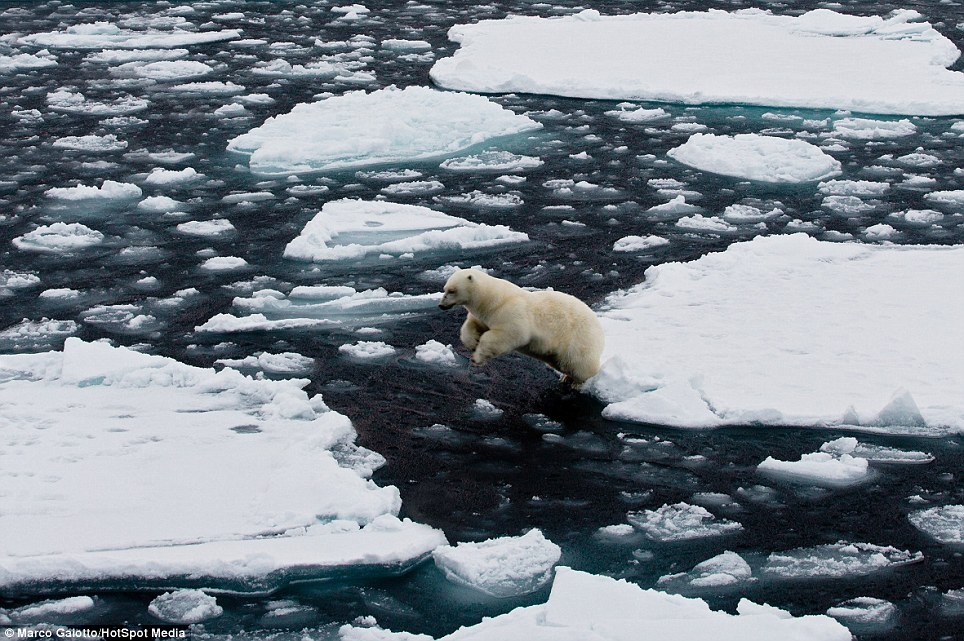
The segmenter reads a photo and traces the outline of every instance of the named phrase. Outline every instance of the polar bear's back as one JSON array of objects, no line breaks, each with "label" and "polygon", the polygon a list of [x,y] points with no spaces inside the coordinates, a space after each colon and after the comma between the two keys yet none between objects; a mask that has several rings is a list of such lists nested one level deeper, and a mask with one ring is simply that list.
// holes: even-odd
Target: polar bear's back
[{"label": "polar bear's back", "polygon": [[604,332],[596,315],[588,306],[576,297],[557,291],[536,291],[527,293],[527,307],[531,318],[532,338],[528,351],[534,355],[553,355],[557,363],[555,367],[581,382],[595,375],[598,369],[605,342]]}]

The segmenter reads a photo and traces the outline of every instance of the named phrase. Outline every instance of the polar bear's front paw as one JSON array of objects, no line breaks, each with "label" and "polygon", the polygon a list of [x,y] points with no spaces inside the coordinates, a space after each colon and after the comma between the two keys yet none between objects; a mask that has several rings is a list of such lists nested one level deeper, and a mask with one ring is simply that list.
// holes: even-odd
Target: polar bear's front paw
[{"label": "polar bear's front paw", "polygon": [[471,364],[474,366],[480,366],[484,364],[489,358],[489,357],[482,354],[477,350],[473,354],[471,360]]}]

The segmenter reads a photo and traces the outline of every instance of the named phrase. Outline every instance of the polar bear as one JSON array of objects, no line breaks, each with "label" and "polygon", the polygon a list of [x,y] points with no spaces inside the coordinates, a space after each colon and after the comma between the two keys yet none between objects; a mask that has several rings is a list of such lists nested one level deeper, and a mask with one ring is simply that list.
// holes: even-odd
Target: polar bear
[{"label": "polar bear", "polygon": [[492,358],[514,350],[543,361],[564,375],[563,382],[579,386],[598,372],[605,339],[601,324],[592,310],[576,297],[556,291],[527,291],[508,281],[491,276],[477,269],[463,269],[457,271],[447,280],[439,307],[446,310],[460,304],[469,312],[460,330],[461,342],[472,351],[472,364],[481,365]]}]

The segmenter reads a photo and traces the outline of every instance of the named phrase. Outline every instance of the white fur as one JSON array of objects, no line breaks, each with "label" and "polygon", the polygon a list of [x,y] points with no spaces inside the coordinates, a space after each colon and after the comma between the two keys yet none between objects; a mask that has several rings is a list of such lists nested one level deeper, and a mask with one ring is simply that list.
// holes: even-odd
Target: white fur
[{"label": "white fur", "polygon": [[493,277],[479,270],[466,269],[457,271],[446,282],[440,307],[447,310],[456,305],[463,305],[469,313],[461,328],[460,337],[464,345],[473,352],[472,363],[479,366],[492,358],[514,350],[541,360],[565,375],[567,381],[579,385],[597,373],[604,344],[604,333],[594,311],[575,297],[557,291],[527,291],[505,280]]}]

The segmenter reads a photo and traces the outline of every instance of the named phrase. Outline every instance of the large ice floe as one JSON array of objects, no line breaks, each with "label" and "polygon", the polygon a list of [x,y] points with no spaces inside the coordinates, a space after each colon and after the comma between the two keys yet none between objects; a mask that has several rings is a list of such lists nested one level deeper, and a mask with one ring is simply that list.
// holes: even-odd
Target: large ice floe
[{"label": "large ice floe", "polygon": [[243,591],[271,589],[293,580],[403,571],[446,541],[439,531],[395,517],[401,504],[396,487],[378,487],[367,477],[385,460],[354,445],[355,432],[348,418],[327,408],[319,396],[310,398],[302,389],[308,380],[268,381],[250,379],[229,368],[220,372],[186,365],[172,359],[69,338],[62,352],[0,356],[0,403],[4,437],[0,444],[0,527],[4,542],[0,558],[0,591],[7,593],[104,585],[144,588],[165,586],[206,587]]},{"label": "large ice floe", "polygon": [[[848,629],[830,617],[823,615],[795,617],[782,609],[741,599],[734,614],[712,609],[702,599],[677,596],[650,589],[645,590],[629,582],[559,567],[547,603],[520,608],[469,627],[464,627],[445,637],[442,641],[636,641],[640,639],[659,639],[663,641],[769,641],[776,639],[807,641],[849,641],[852,637]],[[340,641],[431,641],[430,637],[347,626],[340,629]]]},{"label": "large ice floe", "polygon": [[250,155],[249,165],[254,174],[279,175],[347,169],[387,163],[444,157],[472,147],[492,138],[511,135],[540,128],[540,124],[523,115],[518,115],[484,97],[413,86],[402,89],[391,87],[372,92],[354,91],[317,102],[299,104],[288,113],[270,118],[262,125],[229,141],[228,150]]},{"label": "large ice floe", "polygon": [[696,104],[740,103],[784,107],[828,108],[887,114],[949,115],[964,113],[964,74],[946,69],[960,56],[957,48],[913,10],[898,10],[886,18],[847,15],[821,8],[796,17],[775,15],[759,10],[689,12],[603,16],[590,8],[572,16],[558,18],[514,17],[451,27],[448,38],[462,45],[453,56],[437,61],[430,73],[434,81],[443,87],[478,92],[524,92],[586,98],[663,101]]},{"label": "large ice floe", "polygon": [[355,260],[368,256],[401,255],[450,250],[459,251],[486,249],[529,240],[528,236],[504,226],[480,224],[442,213],[426,207],[379,201],[366,201],[346,199],[326,203],[322,209],[286,247],[284,253],[285,257],[313,261]]},{"label": "large ice floe", "polygon": [[731,136],[697,133],[691,136],[686,143],[667,152],[668,156],[679,162],[708,172],[772,183],[794,183],[825,180],[841,173],[841,163],[806,141],[753,134],[742,134]]},{"label": "large ice floe", "polygon": [[732,424],[767,424],[812,426],[849,425],[867,429],[964,432],[964,360],[952,346],[964,344],[964,328],[955,320],[964,315],[964,248],[957,246],[881,246],[828,243],[797,234],[755,239],[687,263],[670,263],[648,268],[645,283],[609,296],[600,315],[607,338],[603,367],[586,387],[608,404],[602,415],[613,419],[700,428]]}]

